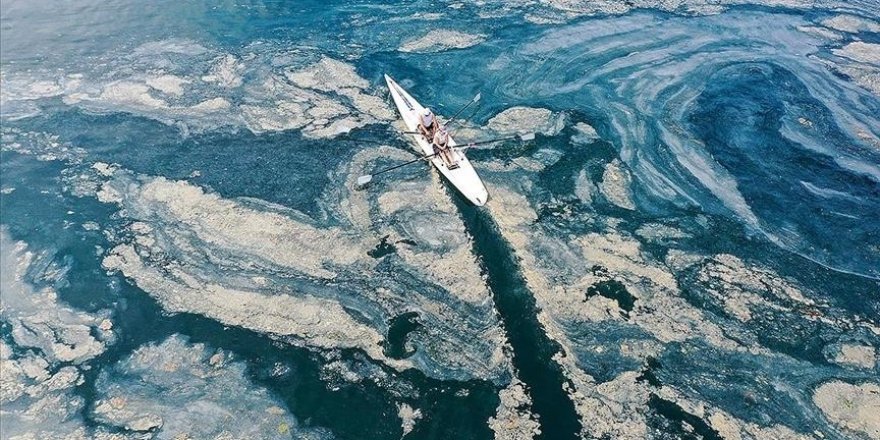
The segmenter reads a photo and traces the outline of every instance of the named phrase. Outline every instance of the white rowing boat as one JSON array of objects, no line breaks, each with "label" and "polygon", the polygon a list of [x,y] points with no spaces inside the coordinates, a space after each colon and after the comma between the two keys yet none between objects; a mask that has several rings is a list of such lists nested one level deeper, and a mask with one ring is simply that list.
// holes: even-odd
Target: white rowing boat
[{"label": "white rowing boat", "polygon": [[[463,149],[455,148],[456,144],[450,135],[449,141],[455,166],[451,167],[438,155],[430,159],[433,164],[448,181],[463,195],[476,206],[483,206],[488,200],[488,192],[482,181],[465,155]],[[408,131],[418,131],[419,118],[424,108],[389,76],[384,75],[394,101],[403,119]],[[414,134],[413,138],[417,147],[424,156],[434,155],[432,144],[420,134]]]}]

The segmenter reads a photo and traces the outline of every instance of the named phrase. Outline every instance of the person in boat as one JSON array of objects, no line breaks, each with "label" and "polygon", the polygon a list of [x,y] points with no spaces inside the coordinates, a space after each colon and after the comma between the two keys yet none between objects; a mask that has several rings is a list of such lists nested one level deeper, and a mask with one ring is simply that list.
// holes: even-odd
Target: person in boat
[{"label": "person in boat", "polygon": [[455,163],[452,150],[449,145],[449,136],[447,130],[441,126],[434,135],[433,144],[434,153],[439,155],[444,161],[448,167],[452,167]]},{"label": "person in boat", "polygon": [[429,108],[425,108],[420,116],[418,128],[419,131],[429,142],[433,140],[435,133],[439,127],[439,123],[433,113]]}]

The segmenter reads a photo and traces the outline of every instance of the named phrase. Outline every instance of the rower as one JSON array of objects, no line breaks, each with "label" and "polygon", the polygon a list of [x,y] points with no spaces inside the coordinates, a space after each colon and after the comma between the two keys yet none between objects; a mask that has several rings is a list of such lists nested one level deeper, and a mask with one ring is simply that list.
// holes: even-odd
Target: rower
[{"label": "rower", "polygon": [[452,150],[449,145],[449,138],[448,133],[444,127],[440,127],[436,132],[433,139],[433,145],[434,153],[439,155],[443,160],[449,169],[454,169],[458,167],[458,165],[455,161]]},{"label": "rower", "polygon": [[418,129],[429,143],[433,138],[436,131],[439,127],[439,123],[433,113],[429,108],[425,108],[420,116]]}]

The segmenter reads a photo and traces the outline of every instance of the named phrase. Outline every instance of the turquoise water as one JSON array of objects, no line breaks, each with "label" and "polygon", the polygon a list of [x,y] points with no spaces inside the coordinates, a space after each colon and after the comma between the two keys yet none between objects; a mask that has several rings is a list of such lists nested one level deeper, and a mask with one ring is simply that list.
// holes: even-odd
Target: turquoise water
[{"label": "turquoise water", "polygon": [[[0,437],[73,438],[388,438],[878,438],[880,315],[880,213],[880,10],[874,2],[748,3],[722,6],[696,1],[671,5],[661,2],[472,2],[385,4],[372,2],[94,3],[3,2],[0,44],[2,284],[2,355],[5,379]],[[460,143],[533,130],[536,139],[471,149],[468,154],[490,191],[487,207],[473,207],[424,163],[379,176],[367,189],[353,185],[359,175],[413,159],[382,76],[388,73],[421,102],[447,118],[479,92],[483,98],[454,133]]]}]

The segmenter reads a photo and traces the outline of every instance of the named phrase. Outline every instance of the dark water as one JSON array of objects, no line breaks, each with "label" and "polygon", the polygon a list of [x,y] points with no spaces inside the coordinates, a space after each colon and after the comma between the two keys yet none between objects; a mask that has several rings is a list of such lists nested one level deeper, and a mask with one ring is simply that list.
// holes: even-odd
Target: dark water
[{"label": "dark water", "polygon": [[476,253],[481,256],[498,311],[501,316],[513,350],[512,361],[521,378],[528,388],[534,403],[534,410],[539,417],[542,438],[554,439],[577,438],[581,428],[571,401],[563,390],[565,379],[559,366],[552,359],[560,350],[557,344],[548,338],[536,315],[538,311],[533,298],[519,272],[518,264],[510,257],[511,251],[504,241],[498,236],[498,232],[491,219],[474,207],[458,201],[469,231],[476,239],[474,244]]}]

